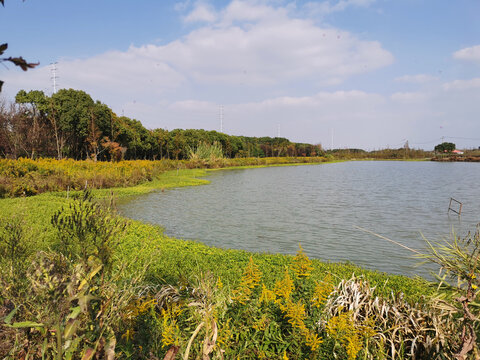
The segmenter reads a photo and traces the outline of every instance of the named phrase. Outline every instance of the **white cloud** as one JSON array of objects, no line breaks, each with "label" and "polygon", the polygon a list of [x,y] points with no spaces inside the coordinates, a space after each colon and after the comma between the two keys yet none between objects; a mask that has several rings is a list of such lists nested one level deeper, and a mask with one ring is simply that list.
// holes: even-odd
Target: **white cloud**
[{"label": "white cloud", "polygon": [[429,95],[428,93],[417,91],[419,92],[397,92],[391,95],[390,97],[393,101],[403,103],[423,103],[428,99]]},{"label": "white cloud", "polygon": [[337,12],[344,11],[348,8],[353,7],[368,7],[377,1],[375,0],[341,0],[337,1],[308,2],[304,5],[304,9],[313,15],[323,15],[332,13]]},{"label": "white cloud", "polygon": [[474,79],[462,80],[454,80],[454,81],[443,84],[443,89],[446,91],[460,91],[474,89],[480,89],[480,78],[472,78]]},{"label": "white cloud", "polygon": [[217,19],[217,15],[213,7],[206,3],[198,2],[194,5],[194,9],[187,15],[183,19],[186,23],[201,22],[209,22],[207,23],[213,22]]},{"label": "white cloud", "polygon": [[368,72],[393,63],[393,56],[377,42],[361,40],[351,33],[331,28],[323,28],[308,20],[291,17],[287,8],[282,7],[276,8],[264,4],[234,0],[221,13],[219,20],[212,26],[202,27],[193,31],[184,38],[157,49],[159,56],[183,73],[188,73],[195,81],[209,83],[247,84],[251,86],[271,86],[280,84],[284,81],[308,78],[319,84],[327,84],[338,83],[353,75]]},{"label": "white cloud", "polygon": [[[288,93],[291,88],[307,83],[316,88],[341,83],[352,76],[372,71],[393,63],[393,57],[379,42],[362,40],[349,32],[331,28],[324,28],[307,19],[293,17],[287,7],[275,7],[264,2],[234,0],[224,9],[218,12],[218,19],[212,24],[195,29],[183,37],[164,45],[131,46],[126,52],[112,51],[86,59],[59,61],[60,86],[84,89],[113,106],[133,98],[157,101],[160,97],[176,101],[183,97],[200,96],[204,98],[234,100],[237,96],[243,99],[274,96]],[[8,73],[6,80],[15,88],[50,88],[49,68],[41,68],[21,75],[16,72]],[[196,9],[204,8],[206,3],[197,2],[191,15],[193,20]]]},{"label": "white cloud", "polygon": [[[59,78],[58,82],[59,88],[72,88],[85,90],[93,96],[112,106],[117,106],[131,100],[164,96],[178,90],[186,81],[185,77],[165,62],[159,61],[152,52],[157,46],[150,45],[141,48],[131,47],[126,52],[114,51],[86,59],[70,60],[59,60],[57,65]],[[49,65],[26,72],[10,71],[2,76],[5,80],[5,91],[12,96],[20,89],[38,89],[43,90],[47,93],[51,93],[51,73]]]},{"label": "white cloud", "polygon": [[418,74],[416,75],[406,75],[399,77],[395,78],[395,81],[399,82],[408,83],[422,84],[431,82],[439,80],[439,78],[438,77],[426,74]]},{"label": "white cloud", "polygon": [[480,45],[476,45],[476,46],[469,47],[456,51],[453,55],[454,58],[460,60],[464,60],[474,62],[480,64]]},{"label": "white cloud", "polygon": [[182,12],[186,10],[190,6],[191,0],[187,0],[185,1],[181,1],[176,3],[174,6],[175,11]]}]

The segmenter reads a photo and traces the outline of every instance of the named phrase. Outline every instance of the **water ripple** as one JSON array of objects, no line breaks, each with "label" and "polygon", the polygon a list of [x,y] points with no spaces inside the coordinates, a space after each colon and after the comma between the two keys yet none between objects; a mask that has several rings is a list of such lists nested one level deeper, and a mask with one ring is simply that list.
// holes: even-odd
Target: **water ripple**
[{"label": "water ripple", "polygon": [[[458,235],[463,235],[480,221],[480,189],[472,179],[480,179],[480,164],[471,163],[394,162],[349,162],[295,167],[279,167],[256,169],[243,169],[216,172],[209,176],[210,185],[152,193],[119,205],[119,209],[125,216],[164,226],[167,235],[187,239],[197,239],[207,244],[225,248],[234,248],[256,251],[294,254],[300,242],[309,256],[327,261],[350,261],[369,268],[406,275],[427,275],[426,269],[416,267],[418,260],[412,258],[408,251],[376,237],[355,229],[354,225],[376,232],[416,249],[425,249],[425,244],[420,233],[433,240],[449,236],[453,226]],[[462,218],[447,213],[450,196],[464,202]]]}]

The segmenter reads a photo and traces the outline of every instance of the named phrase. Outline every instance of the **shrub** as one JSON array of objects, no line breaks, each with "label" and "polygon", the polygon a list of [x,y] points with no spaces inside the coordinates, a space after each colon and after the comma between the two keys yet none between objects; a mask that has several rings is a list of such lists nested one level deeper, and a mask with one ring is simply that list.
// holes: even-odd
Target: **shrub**
[{"label": "shrub", "polygon": [[142,290],[142,282],[148,262],[135,271],[126,271],[127,264],[113,263],[113,249],[124,227],[124,223],[116,219],[111,213],[92,202],[89,194],[85,193],[82,198],[74,200],[68,208],[64,208],[54,215],[52,222],[58,231],[59,241],[58,251],[39,252],[32,258],[31,265],[25,270],[6,272],[3,267],[0,279],[0,311],[5,313],[5,309],[9,309],[9,313],[3,320],[3,325],[0,329],[0,340],[5,333],[14,334],[14,340],[9,342],[0,355],[8,359],[24,358],[65,359],[81,358],[86,359],[99,358],[114,359],[117,337],[122,320],[119,315]]}]

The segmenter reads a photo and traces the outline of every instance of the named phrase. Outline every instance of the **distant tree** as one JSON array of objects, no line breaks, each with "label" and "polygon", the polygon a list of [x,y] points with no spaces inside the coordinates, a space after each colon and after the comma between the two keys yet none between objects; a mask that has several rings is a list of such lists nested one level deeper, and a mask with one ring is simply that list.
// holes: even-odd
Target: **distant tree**
[{"label": "distant tree", "polygon": [[436,153],[437,152],[451,152],[456,149],[456,145],[453,143],[447,142],[443,142],[443,143],[436,145],[434,149]]}]

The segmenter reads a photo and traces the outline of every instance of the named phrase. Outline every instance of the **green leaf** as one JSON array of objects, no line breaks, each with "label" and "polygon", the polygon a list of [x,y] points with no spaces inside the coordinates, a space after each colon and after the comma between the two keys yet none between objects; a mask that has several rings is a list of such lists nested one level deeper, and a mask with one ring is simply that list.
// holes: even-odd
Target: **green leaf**
[{"label": "green leaf", "polygon": [[79,322],[73,319],[70,319],[67,323],[65,327],[64,334],[64,339],[68,340],[69,339],[74,335],[78,326]]},{"label": "green leaf", "polygon": [[23,322],[16,322],[11,325],[7,325],[8,327],[15,328],[20,328],[39,327],[44,327],[44,324],[30,321],[25,321]]},{"label": "green leaf", "polygon": [[3,54],[4,51],[8,48],[8,44],[6,43],[2,44],[0,46],[0,55]]},{"label": "green leaf", "polygon": [[82,307],[78,306],[74,308],[73,308],[71,312],[67,317],[66,319],[67,321],[71,319],[76,319],[81,312],[81,308]]},{"label": "green leaf", "polygon": [[101,264],[88,274],[81,282],[78,288],[78,290],[81,290],[87,283],[89,281],[102,269],[103,265],[104,264]]},{"label": "green leaf", "polygon": [[88,305],[91,300],[99,300],[99,298],[89,294],[87,295],[85,295],[78,298],[78,302],[81,309],[83,313],[87,312]]},{"label": "green leaf", "polygon": [[[64,354],[65,360],[70,360],[72,359],[74,354],[77,349],[79,344],[82,339],[81,337],[76,337],[75,339],[68,344],[68,346],[66,346],[67,349]],[[67,341],[66,344],[64,345],[67,345]]]},{"label": "green leaf", "polygon": [[4,319],[4,322],[7,324],[11,324],[11,321],[16,312],[17,312],[18,308],[13,309]]}]

